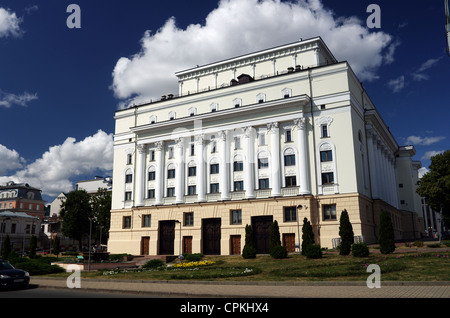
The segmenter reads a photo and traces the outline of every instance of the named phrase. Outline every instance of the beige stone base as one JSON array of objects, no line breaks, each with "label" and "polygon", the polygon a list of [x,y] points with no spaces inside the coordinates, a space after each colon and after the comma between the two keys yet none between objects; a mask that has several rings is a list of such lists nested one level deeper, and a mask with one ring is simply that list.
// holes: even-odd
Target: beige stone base
[{"label": "beige stone base", "polygon": [[[373,243],[377,242],[378,227],[381,210],[388,210],[391,214],[397,239],[404,238],[405,233],[411,232],[412,225],[406,222],[407,214],[413,220],[410,213],[406,214],[379,200],[371,200],[359,194],[339,194],[323,196],[302,196],[215,202],[143,207],[111,211],[111,223],[108,249],[109,253],[126,253],[134,255],[144,255],[143,241],[148,239],[148,255],[159,255],[159,233],[158,226],[160,221],[171,220],[181,220],[181,236],[179,223],[175,223],[174,255],[178,255],[183,250],[182,243],[187,236],[191,239],[192,253],[202,253],[202,219],[215,218],[220,218],[221,222],[220,235],[220,255],[232,255],[232,238],[240,238],[241,253],[245,243],[245,226],[252,223],[252,217],[259,216],[273,216],[273,220],[277,220],[282,240],[285,233],[295,238],[295,244],[298,244],[299,233],[301,239],[303,221],[305,217],[312,223],[315,235],[316,242],[323,247],[333,248],[333,239],[339,239],[339,221],[341,213],[345,208],[348,212],[355,236],[360,236],[366,243]],[[303,205],[299,213],[299,227],[296,221],[284,221],[284,207],[294,206]],[[323,205],[336,204],[336,220],[324,220],[323,213]],[[231,210],[242,210],[242,224],[231,224]],[[194,212],[194,224],[190,226],[184,226],[184,214],[188,212]],[[151,227],[142,227],[143,215],[151,214]],[[127,216],[131,216],[131,228],[123,229],[123,219]],[[417,223],[416,229],[420,228]]]}]

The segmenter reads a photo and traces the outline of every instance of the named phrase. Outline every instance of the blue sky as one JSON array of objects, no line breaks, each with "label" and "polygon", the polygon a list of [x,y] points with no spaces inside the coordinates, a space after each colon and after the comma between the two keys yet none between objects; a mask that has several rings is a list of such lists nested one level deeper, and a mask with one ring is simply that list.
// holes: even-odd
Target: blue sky
[{"label": "blue sky", "polygon": [[[319,35],[323,38],[338,59],[349,61],[396,139],[400,145],[414,144],[417,151],[415,158],[428,168],[430,155],[449,149],[450,57],[446,54],[444,1],[413,2],[409,1],[339,1],[323,0],[297,1],[241,0],[209,1],[75,0],[0,0],[0,182],[11,180],[28,183],[43,189],[44,197],[49,201],[61,191],[70,191],[76,181],[99,175],[112,175],[112,135],[114,131],[114,112],[128,103],[144,101],[171,92],[176,94],[177,81],[174,72],[193,66]],[[65,23],[70,14],[65,11],[71,2],[81,7],[81,29],[69,29]],[[381,28],[367,29],[367,6],[372,3],[379,5],[381,14]]]}]

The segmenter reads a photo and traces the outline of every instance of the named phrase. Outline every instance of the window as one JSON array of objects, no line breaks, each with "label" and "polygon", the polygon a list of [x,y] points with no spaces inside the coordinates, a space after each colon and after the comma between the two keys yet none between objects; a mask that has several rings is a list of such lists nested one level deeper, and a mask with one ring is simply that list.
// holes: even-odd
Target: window
[{"label": "window", "polygon": [[268,189],[269,187],[269,179],[267,178],[263,179],[259,179],[259,189]]},{"label": "window", "polygon": [[214,183],[210,184],[210,193],[218,193],[219,191],[219,183]]},{"label": "window", "polygon": [[190,108],[188,112],[189,112],[189,116],[193,116],[196,115],[197,110],[195,110],[197,109],[193,107],[191,108]]},{"label": "window", "polygon": [[157,116],[153,115],[151,116],[150,117],[150,123],[152,124],[156,123],[156,117]]},{"label": "window", "polygon": [[291,142],[292,140],[292,133],[291,129],[287,129],[285,132],[285,142]]},{"label": "window", "polygon": [[217,151],[217,144],[215,140],[214,141],[215,136],[212,136],[211,141],[211,153],[216,153]]},{"label": "window", "polygon": [[195,195],[196,193],[196,187],[195,185],[191,185],[189,186],[188,187],[188,195]]},{"label": "window", "polygon": [[288,98],[292,96],[292,90],[290,88],[286,88],[282,90],[282,94],[283,98]]},{"label": "window", "polygon": [[259,146],[267,145],[266,144],[266,132],[264,131],[262,131],[258,133],[258,138]]},{"label": "window", "polygon": [[217,103],[214,103],[210,104],[210,111],[212,112],[216,112],[218,109],[218,105]]},{"label": "window", "polygon": [[169,146],[168,148],[169,156],[168,154],[169,159],[173,159],[174,157],[174,148],[173,146]]},{"label": "window", "polygon": [[193,226],[194,224],[194,213],[192,212],[187,212],[185,213],[184,214],[184,226]]},{"label": "window", "polygon": [[132,154],[127,154],[127,164],[130,165],[132,164]]},{"label": "window", "polygon": [[145,215],[143,215],[142,218],[142,227],[151,227],[151,215],[149,214]]},{"label": "window", "polygon": [[151,150],[150,153],[150,161],[155,161],[155,150]]},{"label": "window", "polygon": [[329,137],[328,132],[328,125],[321,125],[321,134],[323,138],[325,137]]},{"label": "window", "polygon": [[234,225],[238,225],[242,224],[242,210],[231,210],[230,212],[231,224]]},{"label": "window", "polygon": [[219,164],[211,164],[210,167],[210,174],[218,174],[219,172]]},{"label": "window", "polygon": [[123,218],[123,222],[122,227],[123,229],[127,229],[131,228],[131,216],[124,216]]},{"label": "window", "polygon": [[234,184],[234,191],[242,191],[244,190],[243,181],[235,181]]},{"label": "window", "polygon": [[233,171],[243,171],[243,162],[241,161],[234,161],[233,166]]},{"label": "window", "polygon": [[125,179],[125,183],[132,183],[132,174],[126,174]]},{"label": "window", "polygon": [[242,100],[243,99],[237,98],[233,100],[233,104],[235,108],[240,108],[238,107],[242,106]]},{"label": "window", "polygon": [[175,195],[175,188],[171,187],[172,188],[167,188],[167,197],[174,197]]},{"label": "window", "polygon": [[152,199],[155,198],[155,189],[148,189],[148,193],[147,197],[148,199]]},{"label": "window", "polygon": [[196,176],[196,168],[195,166],[193,167],[188,167],[188,175],[189,177]]},{"label": "window", "polygon": [[125,201],[129,201],[132,200],[132,192],[128,191],[126,192],[125,193]]},{"label": "window", "polygon": [[156,175],[155,171],[150,171],[148,174],[148,180],[150,181],[155,180],[155,175]]},{"label": "window", "polygon": [[268,162],[268,158],[261,158],[259,159],[258,160],[258,169],[268,168],[269,164]]},{"label": "window", "polygon": [[294,166],[295,164],[295,155],[285,155],[284,158],[284,162],[285,166]]},{"label": "window", "polygon": [[293,222],[297,221],[297,208],[294,206],[290,206],[292,207],[284,207],[284,222]]},{"label": "window", "polygon": [[240,137],[234,137],[234,144],[235,148],[233,149],[241,149],[241,141]]},{"label": "window", "polygon": [[323,216],[324,220],[336,220],[336,205],[334,204],[330,205],[323,205]]},{"label": "window", "polygon": [[285,178],[285,186],[287,187],[291,187],[296,186],[296,176],[288,176],[286,177]]},{"label": "window", "polygon": [[175,169],[169,169],[168,172],[168,177],[166,178],[171,179],[175,178]]},{"label": "window", "polygon": [[333,160],[332,155],[332,150],[328,150],[326,151],[320,151],[320,154],[321,162],[326,162],[331,161]]},{"label": "window", "polygon": [[11,225],[11,232],[12,234],[16,233],[16,225],[17,224],[13,223]]},{"label": "window", "polygon": [[334,179],[333,172],[328,172],[326,173],[322,173],[322,184],[332,184],[334,183]]},{"label": "window", "polygon": [[195,155],[195,146],[196,145],[192,144],[190,146],[190,155],[193,156]]},{"label": "window", "polygon": [[177,117],[176,116],[175,112],[170,112],[168,118],[169,116],[169,120],[173,120]]}]

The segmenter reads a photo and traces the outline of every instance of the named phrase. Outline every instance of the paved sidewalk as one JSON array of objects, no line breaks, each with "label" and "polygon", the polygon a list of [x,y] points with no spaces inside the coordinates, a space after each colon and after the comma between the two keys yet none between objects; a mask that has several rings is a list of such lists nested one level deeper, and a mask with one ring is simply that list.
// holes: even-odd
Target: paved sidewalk
[{"label": "paved sidewalk", "polygon": [[[213,298],[222,297],[245,298],[333,298],[450,298],[450,282],[381,282],[381,288],[368,288],[364,282],[240,282],[201,282],[149,281],[138,281],[87,279],[81,279],[81,289],[134,293],[144,294],[149,296],[156,295],[167,295],[167,297],[208,297]],[[32,277],[30,283],[42,287],[67,288],[66,279],[62,278]]]}]

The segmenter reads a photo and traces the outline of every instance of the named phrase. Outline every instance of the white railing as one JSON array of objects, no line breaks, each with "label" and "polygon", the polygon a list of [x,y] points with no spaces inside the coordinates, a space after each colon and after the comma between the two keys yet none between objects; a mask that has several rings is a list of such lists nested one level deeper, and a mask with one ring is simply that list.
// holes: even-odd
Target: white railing
[{"label": "white railing", "polygon": [[282,191],[282,196],[295,196],[299,194],[299,187],[286,187],[281,189]]},{"label": "white railing", "polygon": [[261,190],[256,190],[255,193],[256,198],[267,198],[271,196],[271,189],[263,189]]}]

